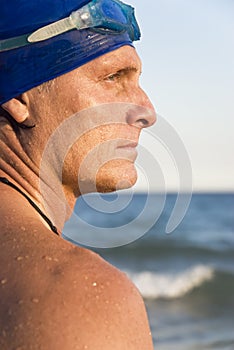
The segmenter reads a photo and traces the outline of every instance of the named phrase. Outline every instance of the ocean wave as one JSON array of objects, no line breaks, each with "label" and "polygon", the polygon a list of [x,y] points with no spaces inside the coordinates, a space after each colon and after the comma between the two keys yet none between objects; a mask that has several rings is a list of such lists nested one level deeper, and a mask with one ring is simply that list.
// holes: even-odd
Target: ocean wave
[{"label": "ocean wave", "polygon": [[165,274],[146,271],[136,273],[129,271],[125,271],[129,277],[139,289],[144,299],[157,299],[161,298],[166,299],[173,299],[182,297],[190,292],[194,289],[200,286],[206,282],[212,280],[214,276],[214,271],[211,267],[203,265],[197,265],[190,268],[179,273],[169,274]]}]

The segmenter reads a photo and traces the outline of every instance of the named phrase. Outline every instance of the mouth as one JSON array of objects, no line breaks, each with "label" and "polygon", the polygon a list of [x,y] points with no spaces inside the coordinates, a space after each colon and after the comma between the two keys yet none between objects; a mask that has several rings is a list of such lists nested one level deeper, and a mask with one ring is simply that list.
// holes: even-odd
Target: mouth
[{"label": "mouth", "polygon": [[120,143],[122,144],[118,146],[117,149],[135,149],[138,145],[138,143],[136,142],[131,142],[127,141],[124,143]]},{"label": "mouth", "polygon": [[121,142],[121,143],[116,149],[118,157],[123,158],[121,159],[129,160],[132,162],[134,162],[136,159],[138,154],[136,148],[138,144],[137,142],[132,142],[128,140],[125,142]]}]

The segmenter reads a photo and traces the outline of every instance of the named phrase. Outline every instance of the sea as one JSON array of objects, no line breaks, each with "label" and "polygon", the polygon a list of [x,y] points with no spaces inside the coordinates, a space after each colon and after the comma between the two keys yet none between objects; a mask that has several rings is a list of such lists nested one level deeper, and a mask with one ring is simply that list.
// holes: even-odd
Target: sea
[{"label": "sea", "polygon": [[[121,234],[123,226],[126,241],[113,242],[114,247],[103,248],[103,241],[88,240],[94,245],[90,249],[97,252],[105,259],[126,273],[139,289],[144,299],[148,314],[155,350],[234,350],[234,193],[197,193],[193,194],[187,211],[183,219],[173,232],[168,235],[166,228],[177,198],[177,194],[167,194],[163,203],[160,194],[135,193],[130,199],[125,201],[127,194],[111,195],[102,195],[101,199],[109,210],[99,210],[96,204],[96,195],[88,195],[88,201],[83,197],[77,201],[75,212],[81,219],[80,223],[72,218],[67,224],[63,233],[64,237],[75,244],[86,246],[85,241],[78,236],[81,231],[88,237],[90,231],[97,227],[97,232],[108,232],[109,236],[119,231]],[[118,202],[117,197],[123,201],[124,207],[113,210],[113,203]],[[160,211],[160,216],[157,210],[157,203],[163,207]],[[150,195],[150,203],[145,210],[145,204]],[[146,212],[143,216],[139,215],[142,210]],[[128,231],[132,241],[128,242]],[[142,235],[138,235],[142,228]],[[146,222],[151,222],[147,227]],[[155,220],[150,219],[156,216]],[[85,227],[84,222],[88,223]],[[134,231],[136,235],[134,240]]]}]

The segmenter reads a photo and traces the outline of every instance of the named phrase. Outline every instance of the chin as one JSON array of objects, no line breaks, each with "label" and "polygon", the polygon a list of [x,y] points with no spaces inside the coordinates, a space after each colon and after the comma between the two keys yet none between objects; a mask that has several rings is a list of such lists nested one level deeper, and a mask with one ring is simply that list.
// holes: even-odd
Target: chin
[{"label": "chin", "polygon": [[118,164],[112,164],[117,162],[112,162],[105,164],[99,171],[96,178],[96,187],[98,192],[103,193],[113,192],[118,190],[122,190],[130,188],[136,183],[137,179],[137,172],[133,163],[126,161],[118,162]]}]

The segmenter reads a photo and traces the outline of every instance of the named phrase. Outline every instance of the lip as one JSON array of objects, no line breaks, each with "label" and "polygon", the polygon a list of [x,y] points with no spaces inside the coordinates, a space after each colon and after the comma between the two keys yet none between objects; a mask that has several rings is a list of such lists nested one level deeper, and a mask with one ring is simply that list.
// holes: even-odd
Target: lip
[{"label": "lip", "polygon": [[129,142],[123,143],[116,148],[119,149],[133,149],[137,147],[138,145],[138,143],[136,142],[131,142],[127,141]]},{"label": "lip", "polygon": [[137,157],[138,153],[136,148],[138,144],[138,142],[135,142],[127,140],[128,141],[124,142],[122,141],[120,145],[116,148],[116,156],[118,156],[120,158],[131,161],[131,162],[135,162],[135,161]]}]

